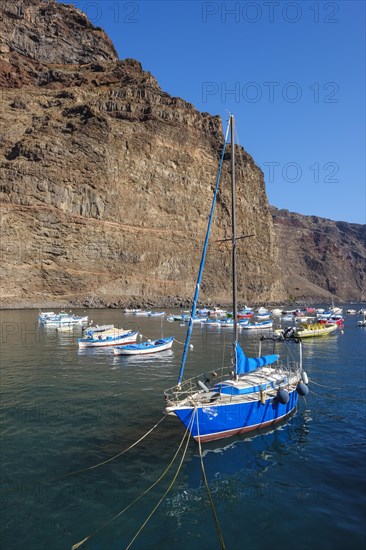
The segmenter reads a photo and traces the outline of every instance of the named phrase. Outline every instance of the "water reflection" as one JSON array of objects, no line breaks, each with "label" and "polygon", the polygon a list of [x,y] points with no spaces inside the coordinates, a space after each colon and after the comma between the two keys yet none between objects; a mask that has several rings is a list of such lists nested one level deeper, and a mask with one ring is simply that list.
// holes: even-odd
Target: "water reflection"
[{"label": "water reflection", "polygon": [[174,351],[171,349],[157,353],[126,356],[121,356],[123,355],[115,356],[113,353],[114,365],[127,366],[148,366],[152,365],[157,366],[167,364],[171,365],[174,355]]}]

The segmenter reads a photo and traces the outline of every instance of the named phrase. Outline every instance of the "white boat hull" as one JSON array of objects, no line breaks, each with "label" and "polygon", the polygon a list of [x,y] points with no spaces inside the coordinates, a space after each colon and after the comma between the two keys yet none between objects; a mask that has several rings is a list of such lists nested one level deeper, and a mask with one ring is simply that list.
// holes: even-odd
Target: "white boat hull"
[{"label": "white boat hull", "polygon": [[114,347],[114,354],[117,355],[131,356],[132,355],[142,355],[155,353],[171,349],[174,339],[162,345],[156,346],[152,346],[144,348],[134,349],[119,348]]},{"label": "white boat hull", "polygon": [[79,348],[100,347],[118,346],[128,344],[135,343],[137,340],[138,332],[135,332],[130,335],[122,335],[118,337],[112,338],[103,338],[96,340],[95,339],[88,341],[83,341],[81,340],[78,342]]}]

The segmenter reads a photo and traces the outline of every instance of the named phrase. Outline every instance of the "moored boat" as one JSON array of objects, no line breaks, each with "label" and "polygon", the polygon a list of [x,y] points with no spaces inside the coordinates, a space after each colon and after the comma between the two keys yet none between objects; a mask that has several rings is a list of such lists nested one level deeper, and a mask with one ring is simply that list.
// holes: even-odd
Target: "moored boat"
[{"label": "moored boat", "polygon": [[118,330],[107,331],[99,334],[95,337],[93,334],[85,338],[78,338],[78,344],[79,348],[96,347],[103,347],[121,345],[132,343],[137,341],[137,339],[139,332],[120,329],[122,330]]},{"label": "moored boat", "polygon": [[320,319],[317,321],[321,324],[330,324],[343,325],[344,323],[344,318],[341,316],[343,315],[333,315],[325,319]]},{"label": "moored boat", "polygon": [[[303,381],[302,362],[302,355],[300,351],[299,362],[292,360],[282,363],[275,351],[268,355],[261,355],[261,350],[256,358],[247,357],[238,342],[236,267],[235,180],[234,120],[231,114],[229,126],[231,130],[231,166],[232,226],[232,277],[233,299],[233,350],[232,363],[220,368],[221,359],[212,362],[213,371],[183,381],[183,376],[193,324],[189,323],[177,384],[164,392],[166,403],[165,413],[174,415],[180,420],[195,439],[204,442],[227,437],[271,426],[288,417],[296,408],[299,395],[306,395],[309,389]],[[219,170],[216,182],[192,307],[191,319],[194,318],[197,305],[208,243],[219,185],[221,171],[228,137],[227,132],[222,152]],[[283,338],[283,343],[289,345],[298,345],[301,351],[301,343],[297,340],[287,341]]]},{"label": "moored boat", "polygon": [[273,325],[273,321],[271,320],[260,321],[262,322],[249,323],[241,327],[245,330],[256,330],[271,329]]},{"label": "moored boat", "polygon": [[358,326],[362,327],[366,327],[366,310],[363,310],[363,319],[359,320],[357,324]]},{"label": "moored boat", "polygon": [[302,323],[298,328],[297,326],[293,335],[297,338],[301,338],[312,337],[325,336],[334,333],[338,328],[337,324],[333,323],[326,324],[314,323]]},{"label": "moored boat", "polygon": [[209,315],[212,317],[221,317],[226,315],[227,311],[222,309],[218,307],[214,307],[214,308],[210,310]]},{"label": "moored boat", "polygon": [[238,319],[248,319],[254,316],[254,312],[253,311],[248,309],[246,309],[238,311],[237,316]]},{"label": "moored boat", "polygon": [[58,328],[64,326],[80,326],[80,327],[84,324],[88,322],[88,316],[81,316],[71,315],[65,312],[60,312],[60,313],[44,317],[40,320],[41,324],[47,328]]},{"label": "moored boat", "polygon": [[98,333],[107,331],[115,329],[114,324],[108,324],[110,325],[105,324],[105,325],[85,326],[82,327],[83,331],[84,331],[88,334]]},{"label": "moored boat", "polygon": [[123,356],[138,355],[156,353],[164,351],[171,349],[172,345],[173,345],[174,337],[163,338],[156,340],[149,340],[145,342],[141,342],[136,344],[129,344],[125,346],[117,346],[113,348],[113,353],[116,355],[125,355]]}]

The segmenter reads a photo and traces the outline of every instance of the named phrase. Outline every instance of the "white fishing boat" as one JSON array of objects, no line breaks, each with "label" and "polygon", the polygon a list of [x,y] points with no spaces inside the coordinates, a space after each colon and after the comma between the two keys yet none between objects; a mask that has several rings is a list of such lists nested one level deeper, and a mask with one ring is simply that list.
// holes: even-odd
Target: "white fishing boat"
[{"label": "white fishing boat", "polygon": [[114,324],[105,324],[105,325],[85,326],[82,327],[84,332],[88,334],[99,333],[108,331],[116,329],[115,328]]},{"label": "white fishing boat", "polygon": [[271,329],[273,325],[273,321],[271,320],[265,320],[265,321],[250,323],[241,327],[245,330],[262,330]]},{"label": "white fishing boat", "polygon": [[358,321],[357,325],[361,327],[366,327],[366,311],[363,311],[363,319],[359,320]]},{"label": "white fishing boat", "polygon": [[39,321],[42,322],[47,319],[54,317],[57,315],[55,312],[51,311],[45,312],[41,312],[40,310],[38,317]]},{"label": "white fishing boat", "polygon": [[78,338],[78,344],[79,348],[98,347],[107,347],[112,346],[123,345],[136,342],[139,332],[121,329],[116,329],[114,330],[106,331],[97,335],[92,334],[85,338]]},{"label": "white fishing boat", "polygon": [[226,315],[226,310],[224,310],[218,307],[214,307],[214,308],[210,310],[209,315],[212,317],[221,317]]},{"label": "white fishing boat", "polygon": [[265,313],[263,313],[259,314],[259,312],[256,316],[256,320],[257,319],[261,321],[269,320],[271,316],[271,313],[269,312]]},{"label": "white fishing boat", "polygon": [[177,314],[172,316],[174,321],[188,322],[190,318],[190,315],[185,313],[181,314]]},{"label": "white fishing boat", "polygon": [[295,319],[293,314],[286,314],[281,317],[281,320],[285,322],[293,322],[294,320]]},{"label": "white fishing boat", "polygon": [[298,363],[292,359],[282,362],[274,351],[268,355],[261,355],[261,350],[258,357],[248,359],[238,342],[236,271],[236,240],[241,237],[236,236],[235,211],[235,167],[234,118],[230,115],[231,143],[231,161],[232,233],[230,240],[232,244],[232,266],[233,312],[234,326],[232,331],[233,343],[232,363],[222,366],[221,354],[212,355],[210,371],[183,381],[184,370],[193,326],[192,320],[195,316],[208,244],[228,137],[227,131],[221,157],[202,254],[188,329],[177,384],[164,392],[166,403],[165,413],[174,415],[180,420],[195,439],[203,442],[218,439],[275,425],[279,421],[287,418],[296,408],[299,395],[306,395],[308,391],[305,374],[302,370],[301,343],[297,340],[287,341],[291,346],[297,346],[300,351]]},{"label": "white fishing boat", "polygon": [[113,353],[116,355],[130,356],[133,355],[143,355],[161,352],[171,349],[172,345],[173,345],[174,337],[168,337],[166,338],[162,338],[155,340],[148,340],[145,342],[141,342],[136,344],[132,344],[124,346],[117,346],[113,348]]},{"label": "white fishing boat", "polygon": [[71,315],[65,312],[61,312],[61,313],[46,317],[42,319],[41,324],[47,328],[58,328],[64,326],[81,326],[88,322],[88,316],[81,316]]},{"label": "white fishing boat", "polygon": [[207,317],[209,315],[210,311],[208,308],[202,308],[197,310],[197,314],[200,315]]}]

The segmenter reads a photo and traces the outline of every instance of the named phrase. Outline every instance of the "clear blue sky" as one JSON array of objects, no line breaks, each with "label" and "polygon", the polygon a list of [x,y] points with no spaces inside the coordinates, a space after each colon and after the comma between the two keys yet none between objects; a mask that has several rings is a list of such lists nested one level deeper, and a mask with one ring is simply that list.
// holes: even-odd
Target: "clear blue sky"
[{"label": "clear blue sky", "polygon": [[313,214],[332,219],[361,223],[366,222],[365,176],[365,5],[363,1],[249,1],[206,2],[196,1],[151,1],[85,0],[72,3],[87,13],[93,23],[104,28],[113,41],[121,59],[129,57],[139,60],[144,68],[154,75],[163,89],[190,102],[199,110],[220,115],[226,121],[228,110],[235,114],[240,141],[264,172],[268,197],[272,205],[305,214]]}]

